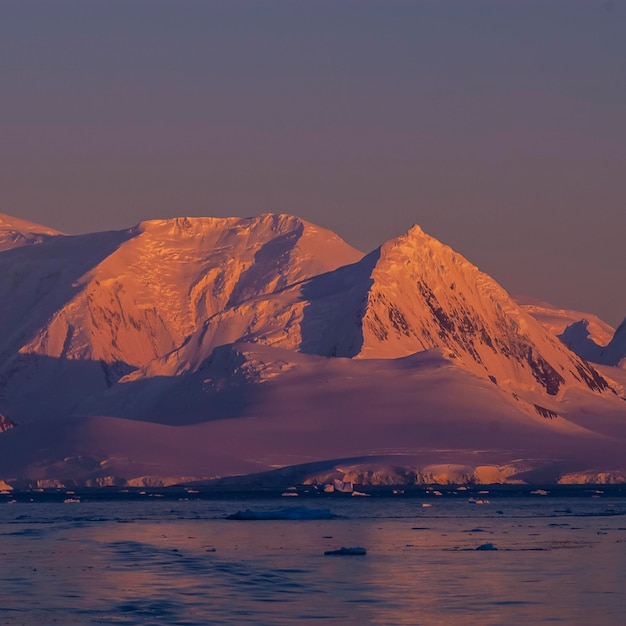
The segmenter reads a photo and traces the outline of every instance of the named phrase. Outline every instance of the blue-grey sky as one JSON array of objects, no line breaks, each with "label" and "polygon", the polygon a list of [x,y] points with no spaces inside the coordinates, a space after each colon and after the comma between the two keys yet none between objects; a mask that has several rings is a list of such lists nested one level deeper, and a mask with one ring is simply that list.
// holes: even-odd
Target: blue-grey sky
[{"label": "blue-grey sky", "polygon": [[511,290],[595,313],[616,325],[626,314],[626,0],[5,0],[0,6],[0,211],[74,233],[127,227],[144,219],[184,215],[247,216],[269,211],[293,213],[337,232],[365,252],[416,224],[459,251]]}]

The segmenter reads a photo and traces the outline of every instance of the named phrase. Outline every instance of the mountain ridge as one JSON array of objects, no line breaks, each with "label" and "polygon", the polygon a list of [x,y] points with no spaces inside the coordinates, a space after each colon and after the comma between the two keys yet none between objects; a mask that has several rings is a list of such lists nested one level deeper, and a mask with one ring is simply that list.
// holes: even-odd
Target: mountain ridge
[{"label": "mountain ridge", "polygon": [[0,213],[0,252],[24,246],[40,244],[48,238],[64,235],[60,231],[32,222]]}]

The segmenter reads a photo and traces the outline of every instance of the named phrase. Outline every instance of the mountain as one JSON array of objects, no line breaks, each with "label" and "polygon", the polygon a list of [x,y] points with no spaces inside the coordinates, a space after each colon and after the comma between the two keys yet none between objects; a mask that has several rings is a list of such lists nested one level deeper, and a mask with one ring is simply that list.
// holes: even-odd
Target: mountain
[{"label": "mountain", "polygon": [[19,247],[36,244],[40,243],[51,237],[57,236],[63,234],[58,231],[27,221],[0,213],[0,252]]},{"label": "mountain", "polygon": [[548,401],[575,386],[601,393],[609,392],[609,385],[592,367],[572,353],[515,304],[502,288],[457,253],[414,227],[405,235],[390,241],[358,262],[289,286],[281,291],[245,300],[214,315],[180,348],[131,375],[129,379],[162,375],[172,376],[186,368],[199,368],[216,347],[227,343],[254,342],[323,356],[357,358],[398,358],[433,348],[444,348],[447,356],[464,369],[518,394]]},{"label": "mountain", "polygon": [[[249,219],[179,219],[145,222],[130,230],[64,238],[40,244],[36,250],[15,250],[0,256],[0,272],[8,278],[0,283],[0,324],[15,332],[6,334],[0,346],[4,364],[0,370],[1,392],[7,412],[21,422],[47,415],[72,412],[81,398],[102,392],[124,375],[172,351],[209,318],[224,309],[360,258],[361,254],[332,233],[291,216],[267,215]],[[34,400],[32,390],[39,390]]]},{"label": "mountain", "polygon": [[568,326],[583,322],[588,332],[588,339],[598,346],[606,346],[614,335],[615,329],[595,315],[574,310],[560,308],[546,302],[524,295],[514,294],[513,298],[518,305],[540,323],[552,334],[558,336],[562,335]]},{"label": "mountain", "polygon": [[10,481],[120,484],[264,473],[281,466],[303,480],[344,467],[370,480],[431,480],[465,476],[464,480],[591,480],[615,480],[626,473],[622,459],[626,437],[626,410],[619,386],[572,352],[509,297],[505,290],[460,255],[415,227],[365,256],[328,231],[289,215],[265,215],[254,218],[184,218],[144,222],[129,230],[42,239],[38,244],[0,252],[0,413],[17,426],[0,434],[0,478]]},{"label": "mountain", "polygon": [[610,365],[616,367],[624,367],[626,355],[626,323],[622,323],[617,331],[595,315],[571,310],[560,309],[550,304],[536,300],[526,296],[514,296],[515,301],[528,313],[536,319],[551,333],[555,335],[571,350],[586,360],[596,364]]}]

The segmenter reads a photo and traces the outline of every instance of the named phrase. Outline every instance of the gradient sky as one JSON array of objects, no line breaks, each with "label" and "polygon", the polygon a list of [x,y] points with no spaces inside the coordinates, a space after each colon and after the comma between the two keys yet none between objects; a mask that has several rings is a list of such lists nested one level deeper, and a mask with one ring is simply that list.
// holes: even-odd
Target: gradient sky
[{"label": "gradient sky", "polygon": [[429,233],[458,250],[514,293],[525,293],[564,306],[592,312],[617,325],[626,315],[626,0],[378,0],[87,0],[6,0],[0,4],[0,211],[74,233],[128,227],[143,219],[185,215],[255,215],[266,211],[292,213],[338,232],[347,241],[366,252],[418,222]]}]

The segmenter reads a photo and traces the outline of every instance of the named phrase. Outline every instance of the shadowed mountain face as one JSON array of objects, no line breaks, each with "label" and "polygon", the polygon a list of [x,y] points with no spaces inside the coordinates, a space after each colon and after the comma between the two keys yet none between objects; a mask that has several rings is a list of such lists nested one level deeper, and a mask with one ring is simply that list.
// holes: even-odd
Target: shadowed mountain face
[{"label": "shadowed mountain face", "polygon": [[[573,416],[576,405],[606,406],[609,414],[619,416],[623,403],[609,383],[516,304],[500,286],[461,256],[415,227],[365,256],[328,231],[289,215],[265,215],[254,218],[184,218],[146,222],[130,230],[69,237],[3,217],[5,229],[19,244],[0,253],[0,412],[15,423],[32,425],[10,438],[17,443],[39,423],[54,431],[54,424],[71,416],[110,416],[105,428],[118,428],[121,419],[162,425],[145,432],[166,434],[168,427],[195,428],[205,424],[217,443],[222,427],[237,440],[237,424],[253,424],[260,429],[256,442],[242,435],[245,447],[229,444],[230,461],[223,467],[250,468],[242,459],[263,457],[262,446],[288,429],[310,435],[312,423],[324,424],[304,456],[329,457],[324,442],[333,437],[328,401],[337,421],[350,412],[349,430],[360,429],[356,448],[347,437],[332,455],[368,455],[368,443],[386,420],[400,421],[407,433],[419,433],[420,446],[445,448],[446,431],[431,416],[439,411],[455,412],[454,428],[476,447],[485,434],[485,448],[506,448],[507,429],[473,431],[468,419],[495,424],[499,413],[518,423],[528,445],[543,433],[554,444],[561,436],[574,437],[580,450],[585,437],[621,436],[620,418],[595,428]],[[75,433],[70,457],[80,456],[81,444],[92,450],[91,474],[114,452],[86,440],[91,430],[81,427]],[[285,464],[288,447],[278,446],[271,464]],[[207,454],[222,458],[213,444],[207,439]],[[427,355],[435,351],[438,357],[411,360],[416,353]],[[444,393],[459,395],[452,403],[438,396]],[[13,454],[15,475],[19,475],[19,455]],[[140,441],[141,426],[129,428]],[[57,459],[49,471],[60,471]],[[449,372],[438,387],[441,371]],[[105,441],[118,441],[112,431]],[[60,447],[51,457],[63,458]],[[29,240],[28,232],[43,233]],[[419,443],[408,438],[411,450]],[[214,462],[210,472],[221,473]],[[341,384],[328,383],[336,375]]]},{"label": "shadowed mountain face", "polygon": [[599,363],[626,368],[626,318],[617,329],[613,338],[602,350],[598,362]]},{"label": "shadowed mountain face", "polygon": [[564,345],[584,359],[592,363],[621,368],[626,368],[626,320],[618,327],[610,340],[599,344],[592,335],[591,322],[587,319],[580,319],[566,327],[558,336]]},{"label": "shadowed mountain face", "polygon": [[[598,345],[591,337],[589,320],[582,319],[569,325],[558,336],[561,341],[571,350],[586,360],[595,363],[602,363],[604,348],[602,345]],[[618,363],[611,363],[612,366]]]}]

